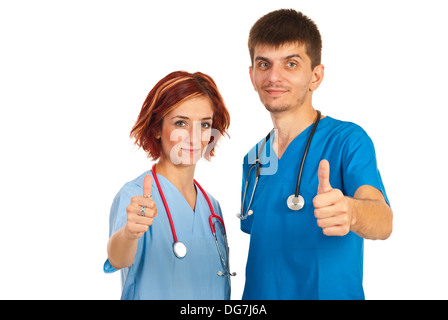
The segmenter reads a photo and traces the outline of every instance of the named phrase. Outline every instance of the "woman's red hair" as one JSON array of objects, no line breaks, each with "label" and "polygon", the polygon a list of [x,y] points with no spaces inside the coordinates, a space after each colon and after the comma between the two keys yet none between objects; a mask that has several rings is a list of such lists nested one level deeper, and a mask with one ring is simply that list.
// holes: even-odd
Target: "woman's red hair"
[{"label": "woman's red hair", "polygon": [[[147,96],[143,104],[141,111],[135,124],[130,133],[131,138],[135,138],[135,144],[147,152],[149,157],[156,161],[160,157],[161,153],[161,140],[156,138],[157,133],[160,132],[162,123],[164,116],[184,102],[189,99],[202,96],[206,96],[211,100],[213,107],[213,117],[212,128],[218,130],[223,136],[230,125],[230,117],[223,100],[213,79],[208,75],[198,72],[192,74],[184,71],[177,71],[167,75],[157,83]],[[206,158],[211,158],[214,154],[214,147],[217,141],[213,141],[213,146]],[[211,141],[218,138],[212,136]]]}]

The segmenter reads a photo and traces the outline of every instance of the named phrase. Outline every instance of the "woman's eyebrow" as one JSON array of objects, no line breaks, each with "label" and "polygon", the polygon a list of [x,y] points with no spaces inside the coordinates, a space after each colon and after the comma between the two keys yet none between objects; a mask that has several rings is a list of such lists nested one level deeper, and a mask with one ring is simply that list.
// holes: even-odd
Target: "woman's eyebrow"
[{"label": "woman's eyebrow", "polygon": [[[186,116],[178,115],[174,116],[170,119],[178,118],[186,120],[190,120],[190,118]],[[202,118],[202,120],[210,120],[213,118],[211,117],[206,117]]]},{"label": "woman's eyebrow", "polygon": [[174,116],[170,119],[178,118],[185,119],[185,120],[189,120],[189,117],[178,115]]}]

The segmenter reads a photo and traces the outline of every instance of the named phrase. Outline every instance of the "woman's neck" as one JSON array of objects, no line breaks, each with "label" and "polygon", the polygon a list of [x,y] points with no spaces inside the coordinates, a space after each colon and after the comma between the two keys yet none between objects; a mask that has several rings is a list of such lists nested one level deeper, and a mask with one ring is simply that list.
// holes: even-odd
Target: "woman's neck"
[{"label": "woman's neck", "polygon": [[196,202],[196,189],[194,185],[194,177],[195,165],[184,166],[182,165],[174,165],[169,159],[167,160],[161,157],[159,161],[156,165],[156,172],[160,174],[170,181],[179,191],[190,205],[193,210],[194,210]]}]

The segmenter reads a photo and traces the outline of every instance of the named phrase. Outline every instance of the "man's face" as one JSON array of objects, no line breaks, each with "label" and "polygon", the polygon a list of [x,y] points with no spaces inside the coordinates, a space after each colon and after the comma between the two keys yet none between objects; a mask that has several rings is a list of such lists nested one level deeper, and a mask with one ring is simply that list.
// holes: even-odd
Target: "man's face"
[{"label": "man's face", "polygon": [[250,67],[250,74],[252,83],[266,109],[271,112],[280,112],[298,108],[305,104],[311,105],[312,90],[316,90],[322,80],[323,74],[323,65],[315,66],[314,70],[311,69],[311,61],[306,53],[306,49],[304,45],[292,44],[284,44],[277,49],[271,46],[255,46],[253,66]]}]

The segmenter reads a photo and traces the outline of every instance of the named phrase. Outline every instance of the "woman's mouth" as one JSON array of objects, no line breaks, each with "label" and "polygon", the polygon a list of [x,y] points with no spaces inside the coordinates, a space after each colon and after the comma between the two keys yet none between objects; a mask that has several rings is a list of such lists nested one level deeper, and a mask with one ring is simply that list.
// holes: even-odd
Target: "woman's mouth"
[{"label": "woman's mouth", "polygon": [[182,153],[184,153],[191,154],[191,155],[199,153],[202,150],[200,149],[195,149],[185,148],[181,148]]}]

